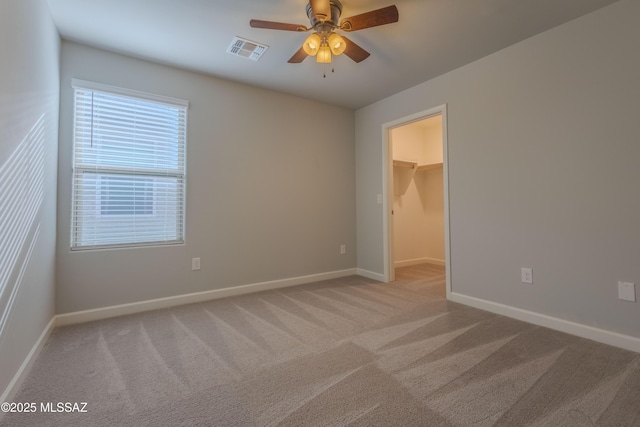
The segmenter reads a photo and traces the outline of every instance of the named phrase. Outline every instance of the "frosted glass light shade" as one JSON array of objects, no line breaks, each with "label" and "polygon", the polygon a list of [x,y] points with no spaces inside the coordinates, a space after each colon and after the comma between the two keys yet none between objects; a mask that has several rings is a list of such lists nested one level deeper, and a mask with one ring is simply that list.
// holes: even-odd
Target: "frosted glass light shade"
[{"label": "frosted glass light shade", "polygon": [[316,60],[319,63],[330,63],[331,61],[331,51],[329,47],[330,46],[325,45],[320,47],[317,53]]},{"label": "frosted glass light shade", "polygon": [[344,39],[339,35],[333,32],[328,39],[328,44],[332,53],[335,55],[340,55],[345,51],[346,47],[346,43]]},{"label": "frosted glass light shade", "polygon": [[307,38],[303,44],[303,49],[307,55],[314,56],[317,54],[321,44],[321,38],[317,33],[313,33]]}]

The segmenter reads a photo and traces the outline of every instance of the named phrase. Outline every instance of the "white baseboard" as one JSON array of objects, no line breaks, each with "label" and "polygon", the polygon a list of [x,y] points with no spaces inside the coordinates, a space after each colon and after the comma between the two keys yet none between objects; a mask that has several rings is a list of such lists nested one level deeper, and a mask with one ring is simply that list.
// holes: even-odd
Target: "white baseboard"
[{"label": "white baseboard", "polygon": [[15,396],[19,388],[26,377],[39,354],[56,325],[56,315],[49,322],[32,348],[25,358],[22,364],[5,390],[0,397],[0,402],[11,402]]},{"label": "white baseboard", "polygon": [[452,301],[460,303],[498,314],[524,321],[533,324],[545,327],[602,343],[618,347],[636,352],[640,352],[640,338],[609,331],[602,329],[530,311],[452,292],[450,298]]},{"label": "white baseboard", "polygon": [[395,268],[407,267],[426,263],[431,264],[442,266],[446,266],[446,261],[444,260],[432,258],[425,257],[423,258],[413,259],[398,261],[393,262]]},{"label": "white baseboard", "polygon": [[363,277],[383,282],[387,282],[385,275],[358,268],[356,274]]},{"label": "white baseboard", "polygon": [[56,325],[61,326],[80,323],[147,311],[187,304],[240,295],[274,289],[298,285],[359,274],[357,268],[349,269],[317,274],[237,286],[175,296],[118,305],[56,315]]}]

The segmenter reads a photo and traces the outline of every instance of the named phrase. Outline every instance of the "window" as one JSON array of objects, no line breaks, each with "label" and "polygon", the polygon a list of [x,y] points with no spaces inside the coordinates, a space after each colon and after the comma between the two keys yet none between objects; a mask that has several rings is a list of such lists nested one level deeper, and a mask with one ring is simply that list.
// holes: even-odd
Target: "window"
[{"label": "window", "polygon": [[101,190],[100,194],[101,198],[100,204],[101,210],[101,215],[153,215],[153,181],[148,178],[127,178],[111,176],[106,176],[101,179],[100,186]]},{"label": "window", "polygon": [[122,246],[133,246],[184,243],[185,166],[187,102],[179,100],[82,81],[74,80],[73,192],[71,246],[72,250]]}]

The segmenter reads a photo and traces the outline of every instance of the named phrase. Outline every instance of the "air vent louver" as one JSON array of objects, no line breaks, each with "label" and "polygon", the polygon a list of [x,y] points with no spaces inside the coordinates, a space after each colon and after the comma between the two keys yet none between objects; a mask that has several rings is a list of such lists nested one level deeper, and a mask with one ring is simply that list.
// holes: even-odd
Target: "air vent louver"
[{"label": "air vent louver", "polygon": [[227,49],[227,53],[257,61],[267,49],[269,46],[252,41],[238,37],[234,37],[231,43]]}]

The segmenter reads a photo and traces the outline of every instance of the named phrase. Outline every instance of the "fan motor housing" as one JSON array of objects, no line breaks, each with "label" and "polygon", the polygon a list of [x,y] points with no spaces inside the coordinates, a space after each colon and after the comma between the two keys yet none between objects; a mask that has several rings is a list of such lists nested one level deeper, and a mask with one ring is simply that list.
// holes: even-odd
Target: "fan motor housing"
[{"label": "fan motor housing", "polygon": [[307,12],[307,16],[309,17],[312,28],[316,28],[316,26],[321,25],[332,24],[333,27],[338,27],[338,23],[342,12],[342,3],[338,0],[330,0],[331,18],[326,21],[319,21],[315,16],[312,9],[310,4],[307,4],[306,10]]}]

